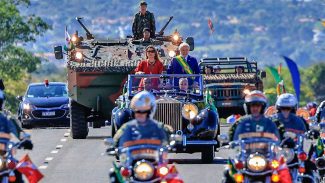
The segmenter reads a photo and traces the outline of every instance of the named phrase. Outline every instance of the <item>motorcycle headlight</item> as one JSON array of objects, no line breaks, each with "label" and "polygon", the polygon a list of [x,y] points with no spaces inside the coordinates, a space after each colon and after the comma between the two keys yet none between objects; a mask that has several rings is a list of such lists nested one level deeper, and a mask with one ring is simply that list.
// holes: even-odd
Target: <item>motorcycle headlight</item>
[{"label": "motorcycle headlight", "polygon": [[191,103],[187,103],[183,105],[182,110],[182,115],[185,119],[190,120],[196,117],[198,113],[198,109],[196,105]]},{"label": "motorcycle headlight", "polygon": [[263,171],[266,167],[267,166],[267,162],[264,156],[260,155],[250,155],[249,159],[248,157],[247,163],[248,169],[254,172],[259,172]]},{"label": "motorcycle headlight", "polygon": [[152,164],[148,162],[142,161],[138,162],[137,162],[134,168],[134,176],[138,179],[143,181],[148,180],[153,177],[154,173],[154,168]]},{"label": "motorcycle headlight", "polygon": [[283,156],[286,162],[289,163],[294,159],[295,153],[293,149],[287,148],[282,148],[277,154],[279,160],[281,156]]}]

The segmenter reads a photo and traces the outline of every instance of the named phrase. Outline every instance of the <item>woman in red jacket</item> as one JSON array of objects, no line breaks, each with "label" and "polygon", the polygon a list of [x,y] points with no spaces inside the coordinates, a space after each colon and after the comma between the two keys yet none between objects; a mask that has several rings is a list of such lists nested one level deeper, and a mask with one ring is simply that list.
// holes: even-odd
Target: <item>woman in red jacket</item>
[{"label": "woman in red jacket", "polygon": [[[144,60],[140,62],[135,70],[136,73],[134,74],[161,74],[163,70],[164,72],[164,67],[161,61],[160,60],[158,53],[154,46],[150,45],[146,48],[146,60]],[[152,78],[151,80],[152,86],[154,89],[158,89],[159,79],[157,78]],[[142,79],[139,86],[143,89],[143,82]]]}]

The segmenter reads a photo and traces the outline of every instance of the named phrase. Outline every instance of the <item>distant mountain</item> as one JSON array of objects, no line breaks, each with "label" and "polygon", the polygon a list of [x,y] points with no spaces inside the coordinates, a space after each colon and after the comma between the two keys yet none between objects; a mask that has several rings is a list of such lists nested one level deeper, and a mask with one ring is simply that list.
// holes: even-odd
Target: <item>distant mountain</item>
[{"label": "distant mountain", "polygon": [[[155,14],[157,30],[160,29],[170,16],[175,17],[165,32],[167,34],[172,33],[176,28],[184,37],[191,36],[195,38],[196,48],[192,54],[198,58],[207,57],[245,56],[249,58],[258,60],[263,65],[275,64],[281,61],[280,55],[286,55],[297,61],[302,67],[317,62],[325,61],[325,29],[317,18],[325,18],[324,2],[320,0],[254,0],[208,0],[204,1],[200,0],[148,0],[148,10]],[[83,34],[85,33],[75,20],[76,16],[84,17],[85,23],[95,36],[106,38],[124,37],[131,34],[131,27],[133,16],[138,10],[138,0],[41,0],[32,0],[29,8],[20,10],[24,13],[39,15],[53,26],[53,30],[47,32],[44,37],[38,38],[37,42],[26,46],[36,53],[52,52],[53,45],[64,44],[64,28],[67,24],[71,35],[76,30]],[[215,31],[211,35],[207,22],[210,17],[214,25]],[[54,59],[49,55],[48,59]]]}]

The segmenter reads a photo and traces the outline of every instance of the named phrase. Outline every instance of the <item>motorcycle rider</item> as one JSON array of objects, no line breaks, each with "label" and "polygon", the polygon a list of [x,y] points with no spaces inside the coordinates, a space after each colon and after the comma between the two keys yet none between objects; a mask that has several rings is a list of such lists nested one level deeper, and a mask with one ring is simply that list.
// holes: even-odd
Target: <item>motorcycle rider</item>
[{"label": "motorcycle rider", "polygon": [[269,119],[264,116],[264,112],[267,106],[267,98],[261,91],[255,90],[245,96],[245,99],[244,108],[247,115],[243,117],[242,117],[235,123],[234,123],[229,132],[229,137],[230,141],[238,140],[241,136],[245,136],[245,133],[254,132],[268,132],[272,134],[272,138],[276,140],[276,141],[280,140],[280,137],[279,132],[275,124]]},{"label": "motorcycle rider", "polygon": [[[278,113],[273,116],[272,120],[279,128],[282,140],[283,140],[281,145],[286,146],[293,146],[294,148],[295,144],[292,139],[284,139],[283,134],[286,132],[292,132],[298,135],[304,135],[304,133],[308,131],[307,130],[306,125],[303,119],[303,118],[296,116],[296,111],[298,107],[298,102],[296,98],[293,94],[287,93],[283,94],[281,94],[278,98],[276,102],[276,108],[278,112]],[[306,174],[312,175],[312,170],[316,169],[315,165],[308,158],[304,163],[306,171]],[[307,182],[310,180],[305,180],[302,182]]]},{"label": "motorcycle rider", "polygon": [[[9,117],[4,114],[4,110],[5,98],[4,92],[0,89],[0,139],[4,141],[2,142],[8,142],[10,141],[12,137],[11,134],[12,134],[18,138],[19,140],[20,138],[20,132],[22,131],[20,127]],[[26,140],[17,148],[22,148],[31,150],[33,147],[33,145],[31,141],[30,140]],[[16,170],[14,171],[16,178],[16,182],[22,182],[22,177],[21,173]],[[5,148],[7,146],[0,146],[4,148],[4,149],[0,149],[1,152],[5,152],[6,149]],[[2,143],[0,144],[6,145],[6,143]]]},{"label": "motorcycle rider", "polygon": [[128,122],[123,125],[116,133],[114,137],[114,141],[115,147],[125,147],[134,145],[143,142],[147,143],[151,142],[157,145],[167,145],[168,141],[168,137],[163,124],[153,119],[154,113],[155,115],[156,105],[155,98],[152,94],[147,91],[142,91],[134,96],[131,101],[130,107],[133,110],[135,119]]},{"label": "motorcycle rider", "polygon": [[[264,137],[271,138],[276,141],[280,140],[279,132],[276,125],[269,119],[264,116],[264,112],[267,106],[267,98],[261,91],[255,90],[245,96],[245,100],[244,107],[246,114],[246,116],[241,117],[238,121],[233,124],[229,131],[229,140],[232,141],[238,140],[242,138],[259,137]],[[226,170],[224,174],[224,183],[233,183],[234,181],[230,174],[229,175],[229,170]]]}]

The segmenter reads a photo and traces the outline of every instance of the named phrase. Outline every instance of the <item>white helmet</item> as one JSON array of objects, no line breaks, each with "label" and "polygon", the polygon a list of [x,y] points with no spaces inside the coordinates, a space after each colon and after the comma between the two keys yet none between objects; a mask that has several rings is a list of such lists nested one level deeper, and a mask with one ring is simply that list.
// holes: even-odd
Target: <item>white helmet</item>
[{"label": "white helmet", "polygon": [[267,98],[262,92],[258,90],[253,90],[255,91],[252,91],[248,94],[245,96],[245,100],[244,107],[246,114],[251,114],[249,107],[252,104],[261,104],[262,106],[261,114],[264,114],[264,112],[267,107]]},{"label": "white helmet", "polygon": [[154,115],[156,110],[156,105],[155,98],[150,92],[146,91],[143,91],[137,94],[132,98],[130,106],[133,111],[136,112],[148,113],[150,118],[153,118]]},{"label": "white helmet", "polygon": [[281,94],[278,98],[276,102],[276,107],[279,112],[281,109],[282,108],[292,108],[292,112],[295,113],[298,105],[298,103],[297,99],[293,94],[287,93],[283,94]]}]

